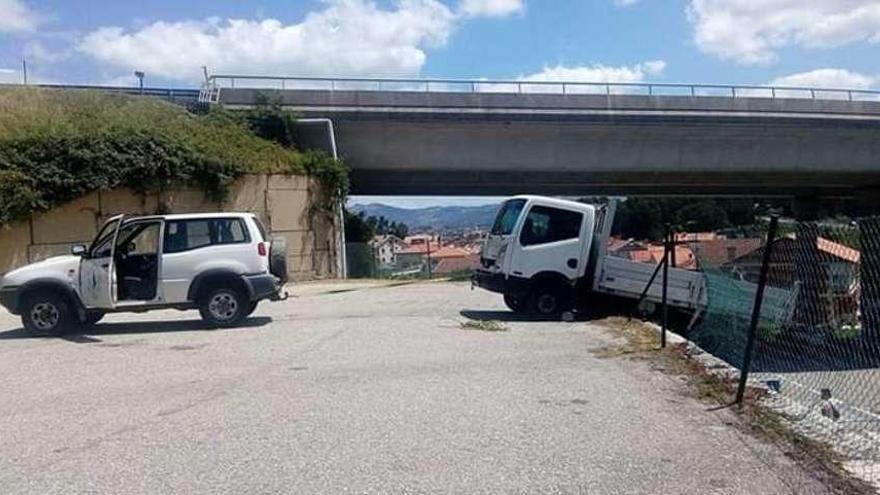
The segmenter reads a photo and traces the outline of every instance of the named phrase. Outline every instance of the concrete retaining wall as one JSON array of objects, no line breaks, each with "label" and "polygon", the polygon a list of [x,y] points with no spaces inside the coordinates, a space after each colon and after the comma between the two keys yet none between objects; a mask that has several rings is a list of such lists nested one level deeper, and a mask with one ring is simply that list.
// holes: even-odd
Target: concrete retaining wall
[{"label": "concrete retaining wall", "polygon": [[237,181],[231,189],[229,198],[223,203],[209,200],[199,191],[186,189],[166,191],[156,195],[141,196],[124,189],[95,192],[24,222],[0,228],[0,274],[20,266],[56,255],[69,253],[71,244],[91,242],[106,217],[121,213],[136,215],[157,213],[161,204],[169,213],[213,212],[218,211],[245,211],[257,214],[272,234],[286,237],[288,242],[288,265],[293,281],[337,276],[337,230],[332,216],[311,206],[322,199],[323,191],[317,182],[304,176],[250,175]]}]

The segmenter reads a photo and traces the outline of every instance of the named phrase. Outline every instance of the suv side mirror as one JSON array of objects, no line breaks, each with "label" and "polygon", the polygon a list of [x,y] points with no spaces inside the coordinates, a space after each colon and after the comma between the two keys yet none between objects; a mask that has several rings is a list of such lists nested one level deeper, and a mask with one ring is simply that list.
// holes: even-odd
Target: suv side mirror
[{"label": "suv side mirror", "polygon": [[87,250],[86,246],[83,244],[76,244],[71,246],[70,250],[71,254],[79,256],[81,256],[85,254]]}]

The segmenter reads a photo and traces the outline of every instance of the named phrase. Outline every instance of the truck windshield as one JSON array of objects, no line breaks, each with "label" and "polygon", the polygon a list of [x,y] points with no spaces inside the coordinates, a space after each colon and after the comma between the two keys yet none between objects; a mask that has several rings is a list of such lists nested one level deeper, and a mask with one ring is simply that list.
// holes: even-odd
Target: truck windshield
[{"label": "truck windshield", "polygon": [[524,199],[512,199],[503,203],[501,208],[498,213],[490,233],[493,235],[511,235],[517,220],[526,202]]}]

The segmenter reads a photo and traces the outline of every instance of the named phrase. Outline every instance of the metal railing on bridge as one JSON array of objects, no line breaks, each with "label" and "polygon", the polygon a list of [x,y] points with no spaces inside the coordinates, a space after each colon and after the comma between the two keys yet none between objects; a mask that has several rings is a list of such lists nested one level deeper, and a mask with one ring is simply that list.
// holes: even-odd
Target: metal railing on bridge
[{"label": "metal railing on bridge", "polygon": [[35,87],[47,89],[97,91],[109,93],[146,96],[160,98],[175,102],[182,102],[197,101],[200,96],[201,89],[150,87],[111,86],[97,85],[71,84],[31,84],[27,85],[19,84],[0,84],[0,87]]},{"label": "metal railing on bridge", "polygon": [[439,93],[444,92],[477,93],[537,94],[581,95],[586,94],[708,97],[751,98],[798,98],[855,101],[880,101],[880,90],[783,86],[618,82],[590,82],[466,79],[401,78],[296,77],[218,74],[209,76],[202,92],[201,101],[216,102],[219,98],[219,91],[224,88],[291,89],[337,91],[397,91]]}]

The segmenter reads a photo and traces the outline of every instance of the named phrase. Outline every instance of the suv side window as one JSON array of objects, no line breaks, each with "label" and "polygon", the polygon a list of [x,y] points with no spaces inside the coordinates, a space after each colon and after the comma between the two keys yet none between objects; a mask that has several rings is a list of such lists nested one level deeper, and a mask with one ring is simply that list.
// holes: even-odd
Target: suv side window
[{"label": "suv side window", "polygon": [[577,212],[543,206],[534,206],[530,210],[524,223],[520,237],[520,241],[523,246],[527,246],[550,243],[569,239],[578,238],[584,214]]},{"label": "suv side window", "polygon": [[163,249],[163,253],[175,253],[215,245],[250,243],[250,237],[242,219],[238,218],[205,218],[207,219],[175,220],[166,222],[166,229]]}]

